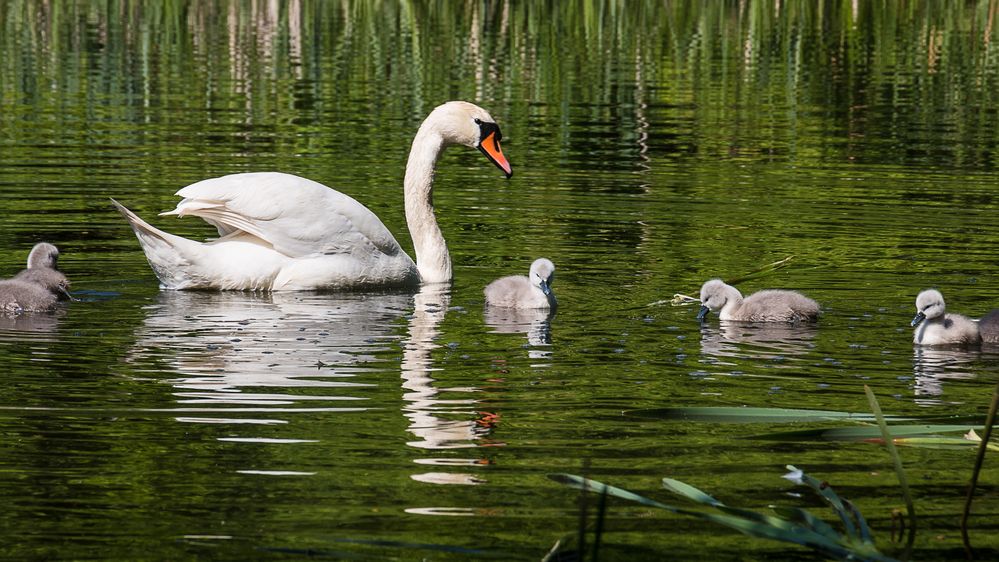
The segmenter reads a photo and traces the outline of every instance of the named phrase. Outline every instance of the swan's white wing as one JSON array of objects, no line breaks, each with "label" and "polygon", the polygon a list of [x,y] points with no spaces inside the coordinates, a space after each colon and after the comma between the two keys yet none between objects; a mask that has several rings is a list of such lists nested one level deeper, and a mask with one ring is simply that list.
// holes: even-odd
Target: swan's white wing
[{"label": "swan's white wing", "polygon": [[352,198],[316,182],[294,175],[272,172],[235,174],[201,181],[190,185],[176,192],[183,198],[175,210],[164,214],[198,216],[216,227],[223,236],[239,231],[248,233],[272,245],[276,250],[293,258],[314,255],[379,251],[390,256],[401,252],[401,246],[374,213]]}]

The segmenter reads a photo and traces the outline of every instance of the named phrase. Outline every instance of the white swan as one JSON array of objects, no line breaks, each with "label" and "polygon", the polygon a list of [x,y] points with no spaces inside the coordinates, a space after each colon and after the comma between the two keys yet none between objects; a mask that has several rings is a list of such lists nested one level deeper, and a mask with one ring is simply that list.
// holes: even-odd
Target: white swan
[{"label": "white swan", "polygon": [[163,288],[173,289],[272,290],[352,289],[448,282],[452,277],[451,263],[446,243],[436,220],[432,202],[432,188],[436,161],[447,145],[460,144],[479,149],[510,178],[512,170],[500,147],[501,132],[489,113],[472,103],[453,101],[436,107],[421,125],[413,141],[404,179],[405,212],[417,259],[411,259],[375,214],[352,198],[316,182],[298,176],[274,172],[236,174],[196,182],[176,192],[184,199],[167,215],[198,216],[219,229],[220,238],[204,244],[158,230],[112,199],[116,207],[127,218]]}]

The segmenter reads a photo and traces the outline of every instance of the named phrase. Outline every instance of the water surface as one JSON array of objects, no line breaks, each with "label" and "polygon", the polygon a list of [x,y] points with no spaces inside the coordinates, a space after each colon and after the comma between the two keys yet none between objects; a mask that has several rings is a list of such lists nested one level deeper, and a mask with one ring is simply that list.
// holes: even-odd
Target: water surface
[{"label": "water surface", "polygon": [[[578,472],[664,500],[661,477],[683,479],[737,506],[800,505],[834,517],[779,477],[790,463],[830,481],[868,516],[883,551],[900,556],[901,546],[890,542],[891,510],[903,505],[888,456],[873,444],[769,441],[754,436],[803,426],[680,422],[630,415],[636,410],[684,406],[753,406],[868,411],[862,385],[871,385],[888,413],[903,415],[983,414],[997,378],[995,350],[916,350],[909,329],[918,290],[938,286],[952,309],[978,318],[999,303],[996,277],[999,60],[995,2],[850,3],[561,3],[176,2],[155,6],[125,2],[24,2],[0,5],[0,273],[13,274],[39,239],[55,243],[80,299],[51,314],[0,319],[0,494],[4,499],[0,548],[3,558],[186,558],[537,559],[578,524],[577,494],[545,478],[551,472]],[[107,199],[118,199],[157,226],[200,240],[214,233],[198,220],[155,216],[176,205],[175,190],[207,176],[276,169],[307,176],[365,202],[410,249],[401,203],[402,173],[412,136],[427,112],[448,98],[475,101],[497,118],[515,174],[509,182],[476,152],[454,147],[440,160],[434,204],[456,266],[453,286],[400,292],[343,294],[176,293],[160,290],[134,237]],[[806,558],[804,551],[612,501],[602,559]],[[815,327],[698,325],[695,307],[662,304],[675,293],[693,294],[709,277],[737,278],[789,255],[790,266],[739,284],[746,292],[772,287],[801,289],[824,305]],[[916,560],[959,556],[958,520],[974,452],[907,448],[902,451],[920,517]],[[483,310],[481,289],[495,277],[523,272],[541,255],[555,261],[558,314],[504,314]],[[991,487],[999,476],[987,463],[971,536],[985,557],[997,549]]]}]

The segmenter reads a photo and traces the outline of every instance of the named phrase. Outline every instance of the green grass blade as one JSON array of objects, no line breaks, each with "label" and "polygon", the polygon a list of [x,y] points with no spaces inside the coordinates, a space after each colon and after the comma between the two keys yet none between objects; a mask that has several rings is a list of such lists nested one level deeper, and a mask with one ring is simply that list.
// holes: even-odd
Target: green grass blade
[{"label": "green grass blade", "polygon": [[742,518],[759,523],[769,525],[778,529],[792,531],[794,524],[788,521],[769,515],[743,508],[728,506],[697,488],[678,480],[663,477],[662,483],[664,488],[676,494],[706,506],[713,507],[729,515]]},{"label": "green grass blade", "polygon": [[885,420],[876,397],[868,385],[864,385],[865,392],[872,409],[876,417],[883,436],[885,446],[892,458],[897,476],[899,480],[908,515],[910,526],[905,559],[909,558],[915,538],[916,524],[916,517],[914,507],[904,469]]},{"label": "green grass blade", "polygon": [[999,410],[999,383],[997,383],[992,399],[979,449],[977,453],[971,479],[966,497],[961,519],[961,528],[962,540],[968,560],[972,558],[973,554],[967,526],[975,490],[987,448],[991,448],[989,443],[993,426]]},{"label": "green grass blade", "polygon": [[848,509],[844,506],[844,502],[827,482],[819,480],[805,473],[791,464],[785,467],[791,472],[784,477],[794,482],[805,485],[811,488],[831,505],[841,520],[849,538],[855,540],[859,539],[860,535]]},{"label": "green grass blade", "polygon": [[776,540],[809,547],[823,553],[828,556],[845,560],[868,560],[889,562],[891,559],[880,554],[870,544],[844,544],[812,530],[804,526],[789,524],[779,527],[738,516],[734,516],[726,514],[710,513],[687,510],[681,510],[683,513],[720,524],[754,537]]},{"label": "green grass blade", "polygon": [[978,448],[983,446],[988,450],[995,451],[999,451],[999,444],[988,442],[982,442],[968,439],[961,437],[947,437],[940,436],[934,437],[896,438],[894,440],[897,446],[909,446],[922,448],[939,449],[964,449],[972,447]]},{"label": "green grass blade", "polygon": [[670,478],[662,478],[663,487],[676,494],[683,496],[696,502],[714,507],[723,506],[724,504],[706,493],[686,483]]},{"label": "green grass blade", "polygon": [[853,543],[832,537],[807,526],[783,519],[721,504],[708,495],[693,487],[672,480],[669,490],[684,490],[678,494],[713,506],[723,512],[715,513],[671,506],[626,490],[571,474],[558,473],[547,475],[551,480],[575,488],[616,497],[674,513],[694,517],[726,526],[750,536],[781,541],[808,547],[834,558],[854,560],[870,560],[878,562],[892,562],[891,558],[883,556],[870,543]]},{"label": "green grass blade", "polygon": [[675,512],[677,508],[645,497],[630,491],[604,484],[600,482],[575,475],[564,473],[548,474],[548,478],[556,482],[578,489],[591,491],[597,493],[605,493],[609,495],[648,506]]},{"label": "green grass blade", "polygon": [[[816,440],[833,441],[850,441],[879,440],[883,438],[880,428],[873,426],[858,426],[810,429],[752,435],[745,438],[781,441],[812,441]],[[920,437],[942,439],[957,439],[952,437],[944,437],[936,434],[960,432],[964,433],[977,427],[967,425],[892,425],[892,434],[897,442],[900,437],[913,439]],[[969,440],[969,444],[978,444]]]},{"label": "green grass blade", "polygon": [[809,512],[801,508],[793,507],[779,507],[774,507],[775,512],[788,520],[810,529],[815,532],[836,541],[842,540],[840,534],[830,525],[823,520],[816,517]]},{"label": "green grass blade", "polygon": [[857,523],[857,526],[860,531],[862,541],[866,543],[873,544],[873,540],[870,529],[865,519],[861,513],[851,501],[844,500],[844,504],[854,519]]}]

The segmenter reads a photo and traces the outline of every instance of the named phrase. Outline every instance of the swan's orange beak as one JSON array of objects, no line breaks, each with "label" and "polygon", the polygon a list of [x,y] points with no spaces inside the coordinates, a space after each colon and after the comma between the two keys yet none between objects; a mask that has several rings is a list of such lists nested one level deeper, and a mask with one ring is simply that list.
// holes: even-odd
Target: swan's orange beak
[{"label": "swan's orange beak", "polygon": [[491,161],[505,173],[507,178],[512,177],[512,169],[510,164],[502,152],[500,145],[497,131],[492,131],[482,138],[478,146],[479,150],[483,152],[487,157]]}]

